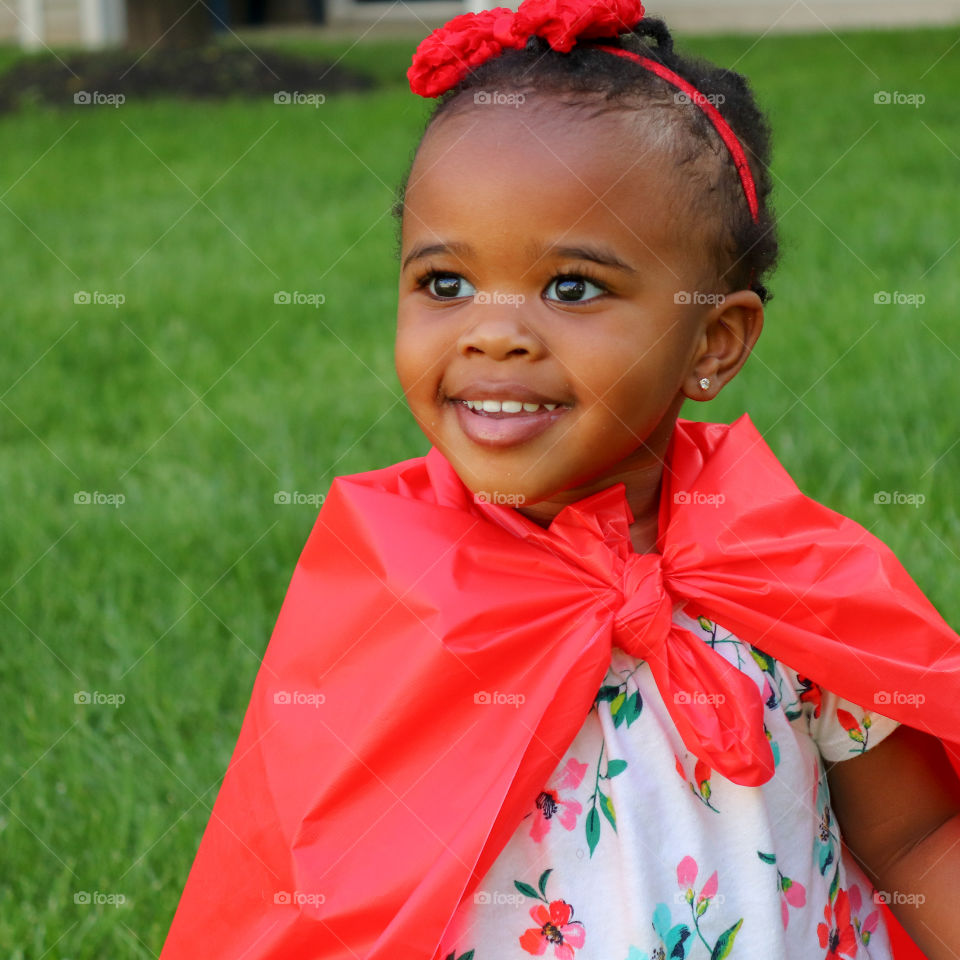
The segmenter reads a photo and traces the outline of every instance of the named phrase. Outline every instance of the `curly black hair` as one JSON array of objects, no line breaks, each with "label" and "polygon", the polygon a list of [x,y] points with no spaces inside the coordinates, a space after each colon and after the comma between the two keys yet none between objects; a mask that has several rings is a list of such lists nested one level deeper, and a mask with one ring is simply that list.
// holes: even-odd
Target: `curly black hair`
[{"label": "curly black hair", "polygon": [[543,37],[531,36],[523,49],[509,49],[473,69],[455,86],[440,96],[428,119],[397,192],[392,212],[396,222],[398,259],[405,190],[420,144],[438,118],[469,107],[475,99],[467,94],[483,90],[553,96],[572,106],[596,106],[594,116],[611,110],[648,109],[659,139],[669,151],[678,175],[676,197],[682,222],[699,227],[701,248],[711,252],[717,283],[730,291],[750,286],[766,304],[773,296],[762,280],[775,268],[779,253],[775,217],[770,201],[772,185],[770,174],[771,131],[745,76],[698,58],[674,53],[672,36],[663,20],[646,16],[631,31],[601,42],[656,60],[689,82],[713,104],[733,130],[744,149],[757,190],[758,220],[753,221],[736,167],[725,144],[704,111],[664,79],[627,58],[580,43],[565,55],[554,51]]}]

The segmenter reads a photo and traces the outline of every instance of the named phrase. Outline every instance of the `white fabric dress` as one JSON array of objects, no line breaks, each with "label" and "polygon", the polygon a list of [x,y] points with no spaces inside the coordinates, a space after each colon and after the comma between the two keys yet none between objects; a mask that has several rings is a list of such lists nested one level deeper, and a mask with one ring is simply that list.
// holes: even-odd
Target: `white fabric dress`
[{"label": "white fabric dress", "polygon": [[472,896],[461,904],[443,940],[440,956],[448,960],[508,960],[542,956],[564,960],[647,960],[654,957],[723,960],[891,959],[892,955],[877,896],[869,880],[842,845],[830,805],[824,762],[847,760],[878,744],[899,723],[837,697],[705,619],[693,620],[679,606],[673,617],[754,679],[765,700],[764,719],[776,762],[775,777],[760,787],[741,787],[708,768],[684,748],[647,665],[614,648],[608,673],[590,713],[541,794]]}]

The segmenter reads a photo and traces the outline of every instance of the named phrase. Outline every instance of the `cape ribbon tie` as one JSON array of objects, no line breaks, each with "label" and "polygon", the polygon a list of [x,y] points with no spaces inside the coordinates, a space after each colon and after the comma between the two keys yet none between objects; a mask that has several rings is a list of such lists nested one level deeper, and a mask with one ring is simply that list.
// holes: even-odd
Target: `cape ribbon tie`
[{"label": "cape ribbon tie", "polygon": [[614,616],[611,643],[633,657],[648,663],[665,706],[687,748],[732,781],[753,784],[767,781],[774,773],[773,753],[764,732],[762,698],[756,683],[715,651],[708,642],[673,622],[672,615],[676,603],[668,587],[664,556],[655,553],[643,554],[630,553],[623,563],[620,589],[624,601]]},{"label": "cape ribbon tie", "polygon": [[642,554],[629,554],[624,564],[621,585],[623,601],[615,617],[613,639],[615,644],[631,655],[639,659],[647,659],[660,647],[670,628],[673,604],[664,584],[662,556],[656,553]]},{"label": "cape ribbon tie", "polygon": [[[687,749],[733,782],[756,787],[774,775],[773,753],[764,731],[762,694],[756,683],[712,648],[712,643],[673,622],[673,611],[689,599],[684,589],[683,564],[691,559],[689,551],[682,554],[669,542],[661,543],[663,553],[635,554],[630,539],[631,514],[621,482],[565,508],[546,531],[521,517],[513,510],[484,503],[479,511],[522,538],[538,544],[566,561],[572,575],[581,581],[595,582],[601,621],[606,616],[608,644],[648,664],[662,699]],[[609,663],[609,646],[604,659]]]}]

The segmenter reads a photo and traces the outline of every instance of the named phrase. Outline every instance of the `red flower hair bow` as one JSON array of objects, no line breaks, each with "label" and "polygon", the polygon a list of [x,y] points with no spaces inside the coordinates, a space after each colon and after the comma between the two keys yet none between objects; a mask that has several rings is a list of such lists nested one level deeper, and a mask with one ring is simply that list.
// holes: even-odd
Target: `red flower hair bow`
[{"label": "red flower hair bow", "polygon": [[428,98],[436,97],[460,82],[469,70],[499,55],[506,48],[521,49],[532,35],[542,36],[557,52],[568,53],[579,39],[611,38],[631,29],[644,17],[644,8],[640,0],[524,0],[515,12],[505,7],[458,15],[434,31],[419,44],[407,73],[412,92]]}]

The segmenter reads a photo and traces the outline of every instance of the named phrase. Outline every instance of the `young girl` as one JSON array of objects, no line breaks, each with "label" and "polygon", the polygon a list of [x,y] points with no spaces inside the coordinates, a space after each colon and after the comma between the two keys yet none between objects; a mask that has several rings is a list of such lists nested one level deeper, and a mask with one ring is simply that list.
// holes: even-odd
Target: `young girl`
[{"label": "young girl", "polygon": [[710,400],[739,372],[762,331],[765,279],[776,260],[767,127],[742,76],[675,55],[667,28],[634,1],[526,0],[519,8],[458,17],[421,44],[409,74],[414,92],[440,97],[401,193],[401,254],[396,367],[413,414],[433,446],[426,457],[335,481],[291,581],[230,766],[168,938],[162,958],[427,958],[497,960],[543,955],[563,960],[891,958],[887,903],[931,960],[957,957],[960,923],[950,897],[960,878],[960,789],[945,748],[956,749],[959,642],[886,548],[863,528],[801,495],[745,415],[730,426],[677,419],[684,399]]}]

